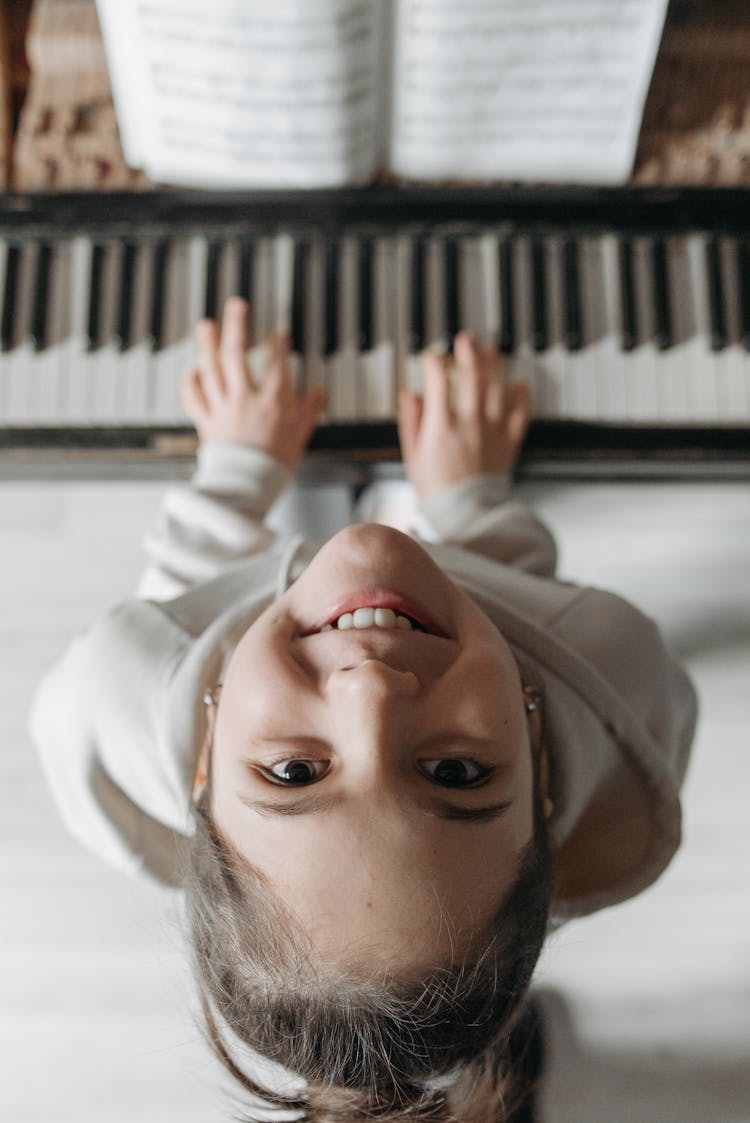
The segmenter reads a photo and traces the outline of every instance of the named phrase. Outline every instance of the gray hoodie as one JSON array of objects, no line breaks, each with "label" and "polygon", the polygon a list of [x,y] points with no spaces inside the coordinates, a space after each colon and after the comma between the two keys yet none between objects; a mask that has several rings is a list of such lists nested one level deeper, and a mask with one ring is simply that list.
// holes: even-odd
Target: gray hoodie
[{"label": "gray hoodie", "polygon": [[[170,885],[179,885],[185,842],[191,832],[190,804],[198,756],[205,734],[204,690],[214,686],[246,627],[303,571],[320,545],[298,538],[282,544],[262,520],[290,479],[290,474],[266,454],[236,445],[202,446],[191,483],[167,491],[156,530],[145,542],[150,561],[134,599],[119,605],[75,639],[39,685],[31,711],[30,730],[59,810],[70,831],[103,859],[129,873],[143,871]],[[544,723],[554,811],[550,824],[558,858],[557,920],[582,915],[628,898],[652,883],[667,865],[680,842],[680,793],[695,727],[697,698],[688,677],[666,647],[656,625],[620,596],[555,580],[556,548],[550,533],[525,506],[508,501],[508,479],[486,474],[451,487],[419,503],[418,522],[426,551],[495,623],[516,654],[535,666],[544,684]]]}]

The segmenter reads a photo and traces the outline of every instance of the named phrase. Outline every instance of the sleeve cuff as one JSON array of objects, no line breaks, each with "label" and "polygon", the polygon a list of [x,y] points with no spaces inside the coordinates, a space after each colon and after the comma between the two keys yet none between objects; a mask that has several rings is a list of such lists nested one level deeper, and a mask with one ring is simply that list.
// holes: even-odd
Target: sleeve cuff
[{"label": "sleeve cuff", "polygon": [[510,495],[511,481],[509,474],[499,473],[486,473],[463,480],[419,501],[419,511],[442,537],[450,538],[467,529],[479,516],[505,503]]},{"label": "sleeve cuff", "polygon": [[253,499],[252,506],[256,508],[267,509],[291,481],[293,473],[267,452],[248,446],[229,443],[210,443],[198,447],[196,468],[193,478],[193,485],[202,492],[218,496],[243,495]]}]

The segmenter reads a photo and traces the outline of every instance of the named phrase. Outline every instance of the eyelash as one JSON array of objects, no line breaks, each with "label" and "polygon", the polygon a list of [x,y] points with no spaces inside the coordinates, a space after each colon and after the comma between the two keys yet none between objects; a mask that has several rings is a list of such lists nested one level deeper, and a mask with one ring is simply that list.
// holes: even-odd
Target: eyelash
[{"label": "eyelash", "polygon": [[[268,768],[258,768],[262,775],[270,782],[278,786],[293,787],[300,787],[311,786],[327,774],[330,766],[329,762],[324,762],[327,766],[323,772],[308,780],[298,783],[286,780],[274,773],[272,769],[281,765],[302,764],[309,766],[313,766],[322,762],[301,758],[286,758],[276,762]],[[477,775],[466,784],[442,784],[429,773],[424,773],[428,779],[433,779],[437,786],[464,790],[471,789],[481,786],[491,774],[494,769],[483,766],[477,762],[462,758],[453,758],[449,757],[423,763],[439,763],[454,762],[469,765],[477,770]]]}]

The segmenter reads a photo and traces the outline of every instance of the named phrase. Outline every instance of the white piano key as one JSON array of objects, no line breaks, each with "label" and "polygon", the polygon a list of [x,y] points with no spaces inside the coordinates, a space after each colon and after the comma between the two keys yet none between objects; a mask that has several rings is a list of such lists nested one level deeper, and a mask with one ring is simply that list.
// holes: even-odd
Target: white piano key
[{"label": "white piano key", "polygon": [[64,342],[67,336],[70,317],[69,256],[66,252],[67,243],[59,242],[51,249],[45,318],[46,346],[34,354],[32,364],[31,392],[34,416],[39,424],[60,425],[62,421],[66,379]]},{"label": "white piano key", "polygon": [[445,267],[443,237],[427,237],[426,242],[425,265],[425,328],[427,348],[438,353],[447,353],[452,342],[448,337],[445,309]]},{"label": "white piano key", "polygon": [[[270,244],[270,253],[271,265],[269,273],[272,286],[271,299],[267,304],[265,314],[269,327],[266,336],[251,342],[250,362],[254,377],[260,382],[265,376],[269,367],[271,336],[277,332],[290,333],[292,320],[292,305],[294,240],[290,233],[277,234]],[[299,388],[302,380],[301,364],[297,356],[291,355],[289,366],[295,388]]]},{"label": "white piano key", "polygon": [[151,283],[151,271],[153,247],[145,243],[137,244],[134,268],[131,313],[131,346],[121,354],[122,409],[120,419],[122,424],[144,425],[150,422],[150,394],[153,377],[151,352],[147,336],[150,322],[152,301]]},{"label": "white piano key", "polygon": [[734,238],[723,238],[720,245],[720,256],[728,335],[728,346],[716,355],[717,406],[720,419],[727,424],[747,423],[750,414],[750,354],[743,348],[739,296],[737,281],[738,276],[737,261],[737,244]]},{"label": "white piano key", "polygon": [[93,244],[87,236],[78,235],[68,244],[70,302],[69,334],[64,344],[67,370],[61,412],[66,425],[84,425],[91,422],[93,414],[93,387],[95,383],[95,356],[87,351],[87,332],[89,293]]},{"label": "white piano key", "polygon": [[101,425],[117,425],[122,415],[124,404],[124,387],[121,376],[121,355],[115,343],[117,321],[120,298],[120,281],[123,246],[121,242],[111,241],[106,245],[102,273],[102,290],[101,325],[104,344],[95,351],[95,377],[93,387],[93,405],[95,418]]},{"label": "white piano key", "polygon": [[272,331],[282,331],[289,332],[291,328],[291,307],[292,297],[294,241],[290,233],[279,233],[274,240],[273,249],[274,262],[273,275],[273,308],[271,317]]},{"label": "white piano key", "polygon": [[628,420],[653,423],[659,417],[659,403],[657,385],[657,349],[654,341],[655,329],[655,296],[652,267],[651,239],[643,237],[633,238],[633,265],[634,299],[637,327],[637,345],[632,351],[626,352],[626,395]]},{"label": "white piano key", "polygon": [[411,321],[411,274],[412,236],[396,236],[392,243],[391,265],[393,270],[396,310],[396,355],[398,388],[415,392],[422,395],[424,387],[423,363],[419,355],[412,355],[410,349]]},{"label": "white piano key", "polygon": [[[673,331],[673,346],[658,357],[657,368],[660,396],[660,417],[674,422],[700,420],[705,409],[704,420],[714,421],[716,417],[715,358],[711,345],[708,293],[704,242],[701,237],[690,236],[686,238],[671,238],[667,240],[667,259]],[[711,384],[708,397],[705,384]]]},{"label": "white piano key", "polygon": [[547,347],[541,352],[536,352],[536,361],[544,372],[544,383],[555,387],[554,396],[557,403],[557,416],[575,418],[585,416],[586,402],[581,400],[577,369],[573,364],[569,365],[565,340],[564,270],[562,239],[558,236],[551,236],[542,243],[545,254],[547,312]]},{"label": "white piano key", "polygon": [[35,367],[36,354],[30,336],[38,246],[30,242],[21,246],[18,268],[12,350],[7,356],[9,373],[8,380],[8,421],[23,426],[45,423],[41,420],[42,409],[38,401],[39,388]]},{"label": "white piano key", "polygon": [[468,275],[467,297],[478,335],[485,345],[496,343],[500,326],[500,293],[497,239],[495,233],[484,233],[474,241],[474,252],[471,256]]},{"label": "white piano key", "polygon": [[588,366],[596,403],[595,418],[604,422],[626,418],[625,393],[625,364],[621,343],[620,300],[618,266],[618,242],[613,235],[599,237],[589,236],[580,239],[580,265],[583,333],[583,351],[572,357],[571,362],[582,361]]},{"label": "white piano key", "polygon": [[[167,424],[174,423],[175,418],[182,415],[181,387],[183,378],[189,369],[197,363],[197,351],[193,340],[188,341],[188,333],[191,329],[188,325],[187,310],[189,295],[190,244],[188,238],[176,238],[168,242],[165,267],[165,291],[163,295],[163,347],[154,353],[154,363],[149,402],[155,421]],[[191,326],[194,334],[196,320]]]},{"label": "white piano key", "polygon": [[356,294],[358,283],[358,259],[356,242],[350,237],[340,239],[338,246],[338,286],[337,290],[338,320],[338,337],[336,351],[327,360],[327,381],[330,400],[329,413],[334,419],[351,421],[361,415],[362,403],[358,385],[357,370],[358,351],[357,346],[357,307]]},{"label": "white piano key", "polygon": [[250,311],[252,324],[251,335],[252,346],[248,357],[252,376],[261,383],[268,365],[270,339],[277,326],[276,289],[276,250],[275,237],[271,236],[255,238],[254,268],[253,273],[253,294]]},{"label": "white piano key", "polygon": [[577,241],[581,333],[581,346],[577,351],[566,350],[566,363],[567,379],[570,389],[568,396],[569,406],[574,412],[570,415],[582,420],[597,421],[602,419],[605,396],[601,366],[602,342],[606,335],[604,316],[602,263],[601,249],[598,240],[590,237],[579,237]]},{"label": "white piano key", "polygon": [[670,402],[674,412],[673,416],[681,422],[689,417],[688,395],[689,373],[697,328],[694,303],[695,296],[689,261],[684,242],[677,239],[665,239],[667,279],[672,339],[671,346],[664,350],[657,348],[655,354],[655,385],[657,405],[656,418],[670,417]]},{"label": "white piano key", "polygon": [[523,380],[529,385],[533,416],[541,419],[559,416],[562,405],[559,385],[538,360],[532,344],[532,314],[533,301],[530,239],[524,235],[513,239],[511,252],[512,260],[513,311],[515,344],[513,355],[507,358],[507,376],[510,381]]},{"label": "white piano key", "polygon": [[320,237],[311,238],[307,264],[306,305],[306,320],[305,325],[306,347],[304,366],[305,385],[309,388],[317,387],[323,390],[325,397],[321,420],[325,422],[333,418],[331,399],[327,382],[327,367],[323,353],[324,349],[325,254],[325,244]]},{"label": "white piano key", "polygon": [[476,236],[460,236],[457,241],[460,328],[471,331],[479,344],[488,343],[491,338],[486,305],[485,276],[485,263],[482,253],[481,239]]},{"label": "white piano key", "polygon": [[376,238],[373,244],[373,349],[359,357],[359,373],[362,389],[364,415],[367,420],[380,420],[397,417],[398,407],[396,356],[397,326],[396,305],[396,292],[394,282],[394,264],[395,248],[393,238]]}]

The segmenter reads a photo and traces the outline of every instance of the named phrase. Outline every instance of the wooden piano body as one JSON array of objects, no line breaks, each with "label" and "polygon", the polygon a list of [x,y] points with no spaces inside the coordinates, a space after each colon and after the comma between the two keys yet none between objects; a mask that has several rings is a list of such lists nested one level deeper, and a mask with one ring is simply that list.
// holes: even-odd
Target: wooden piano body
[{"label": "wooden piano body", "polygon": [[399,458],[394,416],[399,386],[419,386],[421,348],[447,346],[457,328],[468,325],[481,339],[497,339],[512,375],[530,382],[536,416],[518,469],[522,476],[750,476],[750,210],[745,189],[431,188],[380,186],[342,191],[218,193],[159,191],[129,194],[0,195],[0,473],[16,477],[53,474],[183,474],[189,467],[193,432],[179,402],[179,381],[192,360],[193,326],[235,292],[250,297],[256,340],[277,327],[292,331],[296,378],[326,388],[326,414],[313,440],[305,471],[366,479],[370,464]]}]

